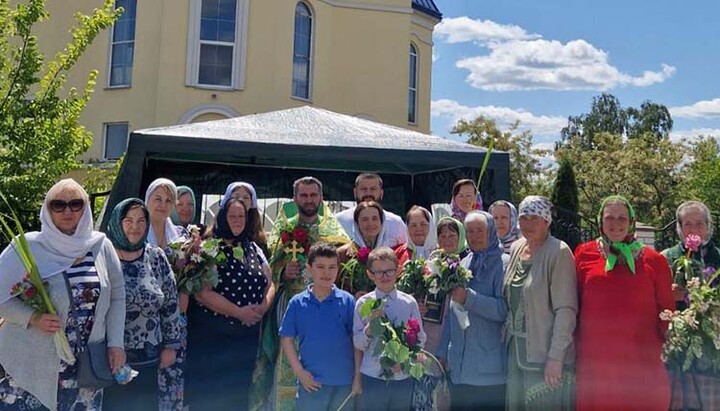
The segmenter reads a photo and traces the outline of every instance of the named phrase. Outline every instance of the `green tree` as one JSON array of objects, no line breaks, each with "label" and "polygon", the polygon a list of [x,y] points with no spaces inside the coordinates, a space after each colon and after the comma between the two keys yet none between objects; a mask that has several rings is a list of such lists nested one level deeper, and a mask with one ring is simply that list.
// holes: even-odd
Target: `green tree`
[{"label": "green tree", "polygon": [[494,143],[494,150],[509,152],[510,162],[510,181],[511,201],[517,204],[526,196],[531,194],[546,195],[550,192],[546,182],[547,178],[548,167],[542,165],[540,159],[544,156],[550,154],[549,150],[544,150],[533,147],[533,135],[528,131],[517,133],[519,121],[512,125],[508,131],[501,131],[494,120],[480,116],[472,120],[461,120],[451,129],[452,134],[467,136],[467,143],[483,147],[488,147],[492,139]]},{"label": "green tree", "polygon": [[689,147],[689,156],[690,160],[683,168],[683,174],[686,178],[685,182],[681,185],[680,190],[683,199],[696,199],[704,202],[712,211],[720,211],[720,139],[710,136],[701,136],[697,139],[687,143]]},{"label": "green tree", "polygon": [[97,75],[96,71],[90,72],[85,86],[80,90],[75,88],[65,89],[67,74],[100,31],[112,25],[122,10],[115,10],[113,0],[106,0],[102,8],[96,10],[90,15],[76,14],[76,24],[70,30],[73,39],[47,63],[39,50],[37,37],[33,33],[34,25],[49,18],[44,0],[29,0],[17,3],[14,7],[9,6],[11,0],[0,0],[0,190],[5,193],[14,208],[27,216],[25,223],[32,226],[32,215],[36,215],[41,201],[48,188],[61,176],[78,166],[78,157],[88,149],[91,143],[90,133],[79,123],[80,116],[92,93]]},{"label": "green tree", "polygon": [[626,110],[628,121],[626,132],[628,138],[639,138],[645,134],[649,134],[653,136],[657,139],[667,138],[673,126],[673,121],[670,113],[666,106],[648,101],[644,101],[641,105],[639,109],[630,107]]},{"label": "green tree", "polygon": [[572,162],[568,158],[562,157],[559,161],[559,165],[554,183],[551,197],[551,201],[554,206],[563,208],[574,213],[579,213],[579,193]]}]

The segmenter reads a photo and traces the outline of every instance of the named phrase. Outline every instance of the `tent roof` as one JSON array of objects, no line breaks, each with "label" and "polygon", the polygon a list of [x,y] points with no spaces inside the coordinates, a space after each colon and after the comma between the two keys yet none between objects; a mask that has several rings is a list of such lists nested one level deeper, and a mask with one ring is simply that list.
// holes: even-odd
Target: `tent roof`
[{"label": "tent roof", "polygon": [[128,153],[138,150],[146,152],[149,158],[230,163],[246,163],[267,166],[345,170],[373,170],[387,172],[410,173],[427,172],[460,167],[479,167],[487,151],[479,147],[329,111],[311,106],[294,108],[215,121],[139,130],[131,135]]}]

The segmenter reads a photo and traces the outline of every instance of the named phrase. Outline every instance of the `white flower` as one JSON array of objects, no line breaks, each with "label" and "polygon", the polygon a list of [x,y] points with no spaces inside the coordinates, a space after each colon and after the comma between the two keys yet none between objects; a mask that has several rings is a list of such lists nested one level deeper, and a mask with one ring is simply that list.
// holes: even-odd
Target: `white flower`
[{"label": "white flower", "polygon": [[436,295],[439,293],[440,289],[438,283],[437,278],[434,278],[431,282],[428,290],[430,294]]},{"label": "white flower", "polygon": [[688,286],[688,288],[698,288],[700,285],[700,281],[698,277],[693,277],[693,278],[689,280],[687,284]]},{"label": "white flower", "polygon": [[192,254],[190,258],[190,260],[196,263],[200,263],[202,260],[201,256],[198,254]]},{"label": "white flower", "polygon": [[181,250],[177,249],[179,250],[176,250],[175,254],[177,258],[178,259],[183,260],[181,259],[185,259],[185,253]]},{"label": "white flower", "polygon": [[674,315],[672,311],[666,309],[659,314],[660,319],[663,321],[671,321]]}]

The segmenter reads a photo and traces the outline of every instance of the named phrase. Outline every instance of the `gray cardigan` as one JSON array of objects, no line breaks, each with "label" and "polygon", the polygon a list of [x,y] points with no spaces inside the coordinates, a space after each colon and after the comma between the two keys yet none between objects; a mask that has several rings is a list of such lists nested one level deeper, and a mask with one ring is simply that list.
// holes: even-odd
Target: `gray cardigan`
[{"label": "gray cardigan", "polygon": [[[60,360],[56,352],[52,337],[28,325],[33,312],[31,308],[14,297],[0,305],[0,316],[6,320],[0,330],[0,363],[19,386],[32,394],[48,408],[53,411],[57,409],[58,376],[60,369]],[[124,347],[125,300],[124,279],[120,263],[110,240],[106,239],[97,244],[92,250],[101,288],[95,311],[95,319],[89,338],[90,342],[106,340],[109,347]],[[50,296],[63,324],[66,322],[70,305],[69,297],[64,275],[55,275],[47,279]]]},{"label": "gray cardigan", "polygon": [[[577,283],[574,260],[572,252],[567,244],[549,235],[542,247],[533,255],[531,269],[523,289],[523,302],[526,315],[527,338],[526,343],[528,362],[542,364],[549,358],[561,361],[566,364],[574,363],[575,355],[573,338],[578,310]],[[508,286],[515,272],[515,268],[520,259],[520,254],[527,244],[527,239],[521,238],[512,244],[509,263],[506,270],[504,288],[507,299]]]}]

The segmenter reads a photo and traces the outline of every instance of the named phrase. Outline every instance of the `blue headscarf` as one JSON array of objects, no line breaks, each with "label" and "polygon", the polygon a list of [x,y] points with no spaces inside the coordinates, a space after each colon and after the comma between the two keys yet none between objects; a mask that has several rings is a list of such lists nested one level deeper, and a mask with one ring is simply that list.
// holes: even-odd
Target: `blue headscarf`
[{"label": "blue headscarf", "polygon": [[[149,212],[144,202],[137,198],[129,198],[122,201],[116,205],[111,214],[108,224],[107,231],[107,235],[116,249],[132,252],[142,249],[146,243],[150,225]],[[146,229],[141,239],[136,243],[130,243],[122,227],[122,221],[126,216],[130,209],[135,206],[140,206],[146,218]]]},{"label": "blue headscarf", "polygon": [[[177,186],[177,197],[178,203],[181,196],[185,194],[189,194],[193,204],[193,212],[189,224],[192,224],[194,222],[196,214],[196,201],[194,191],[190,187],[186,186]],[[170,217],[174,225],[185,226],[180,220],[179,216],[177,212],[177,206],[171,212]]]},{"label": "blue headscarf", "polygon": [[467,229],[468,222],[473,220],[477,214],[484,216],[487,222],[487,245],[485,249],[476,251],[472,249],[472,258],[470,268],[474,275],[480,272],[484,272],[490,268],[503,270],[502,257],[503,252],[492,215],[484,211],[474,210],[467,214],[464,223]]},{"label": "blue headscarf", "polygon": [[244,182],[233,182],[227,186],[226,190],[221,200],[220,204],[220,208],[223,208],[226,204],[228,200],[232,197],[232,193],[238,188],[242,187],[248,190],[251,196],[251,205],[247,209],[248,212],[251,209],[257,209],[257,197],[255,189],[251,184]]}]

